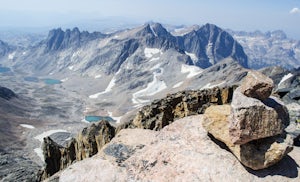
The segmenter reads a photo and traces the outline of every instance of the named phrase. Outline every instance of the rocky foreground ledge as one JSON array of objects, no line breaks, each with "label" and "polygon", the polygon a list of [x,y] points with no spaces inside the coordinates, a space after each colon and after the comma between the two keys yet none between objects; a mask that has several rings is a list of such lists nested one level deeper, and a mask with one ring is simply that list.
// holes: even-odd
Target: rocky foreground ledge
[{"label": "rocky foreground ledge", "polygon": [[[169,95],[163,99],[155,101],[150,105],[142,108],[131,121],[123,124],[115,128],[106,121],[102,121],[84,129],[78,136],[69,142],[67,146],[60,146],[49,138],[45,138],[43,147],[46,165],[40,176],[40,181],[49,177],[49,181],[83,181],[87,180],[92,181],[186,181],[203,181],[207,180],[218,181],[225,179],[229,181],[244,181],[246,176],[250,181],[260,181],[262,176],[265,181],[284,181],[298,178],[300,157],[299,148],[295,149],[296,153],[292,151],[292,141],[284,131],[289,121],[288,114],[285,107],[279,102],[268,102],[273,84],[257,82],[261,75],[254,75],[252,82],[246,81],[248,87],[240,87],[234,91],[236,87],[231,87],[222,89],[216,88],[207,90],[185,91]],[[294,155],[287,156],[289,152]],[[187,117],[193,115],[198,116]]]},{"label": "rocky foreground ledge", "polygon": [[266,169],[255,171],[244,167],[236,158],[232,153],[222,148],[226,147],[209,136],[207,132],[201,125],[205,120],[204,115],[197,115],[183,118],[178,120],[158,131],[139,129],[123,129],[93,157],[77,162],[49,178],[48,181],[62,181],[66,182],[83,181],[118,181],[122,182],[131,181],[152,181],[156,182],[165,181],[264,181],[274,182],[293,181],[299,181],[300,149],[297,147],[277,164]]}]

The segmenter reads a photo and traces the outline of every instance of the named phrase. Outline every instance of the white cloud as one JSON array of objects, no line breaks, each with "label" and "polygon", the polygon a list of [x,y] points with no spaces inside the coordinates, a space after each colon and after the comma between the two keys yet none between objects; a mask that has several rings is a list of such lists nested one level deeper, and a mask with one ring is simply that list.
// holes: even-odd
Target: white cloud
[{"label": "white cloud", "polygon": [[290,14],[300,14],[300,9],[296,7],[290,10]]}]

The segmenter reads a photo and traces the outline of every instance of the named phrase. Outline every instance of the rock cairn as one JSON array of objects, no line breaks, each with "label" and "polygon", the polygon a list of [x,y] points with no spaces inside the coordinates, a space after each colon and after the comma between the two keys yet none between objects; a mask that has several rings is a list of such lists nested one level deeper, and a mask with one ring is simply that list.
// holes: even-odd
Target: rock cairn
[{"label": "rock cairn", "polygon": [[223,105],[211,106],[205,110],[205,115],[206,119],[203,123],[204,128],[215,138],[225,143],[230,150],[238,159],[242,164],[254,170],[264,169],[280,161],[286,154],[292,150],[292,138],[284,133],[284,129],[289,123],[289,116],[286,108],[277,98],[270,96],[273,88],[273,84],[272,80],[260,73],[255,71],[250,71],[240,86],[234,91],[231,105]]}]

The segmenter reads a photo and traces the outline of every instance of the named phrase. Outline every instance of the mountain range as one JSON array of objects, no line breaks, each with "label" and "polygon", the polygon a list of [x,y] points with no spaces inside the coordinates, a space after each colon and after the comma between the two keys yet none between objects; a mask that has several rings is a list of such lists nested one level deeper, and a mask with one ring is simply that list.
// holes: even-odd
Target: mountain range
[{"label": "mountain range", "polygon": [[[11,149],[7,140],[5,152],[9,151],[26,161],[34,161],[35,167],[43,164],[40,158],[40,147],[44,134],[51,131],[67,138],[77,133],[82,127],[89,125],[85,116],[108,116],[113,119],[112,126],[129,120],[143,106],[172,93],[185,90],[213,88],[217,86],[222,87],[236,85],[246,76],[249,69],[258,69],[267,66],[279,65],[285,68],[293,68],[299,66],[299,57],[298,52],[299,42],[289,40],[279,32],[273,32],[268,35],[242,33],[226,31],[215,25],[209,24],[170,30],[158,23],[150,23],[135,28],[122,30],[107,34],[99,32],[90,33],[86,31],[81,31],[77,28],[63,30],[59,28],[51,30],[46,38],[32,39],[32,43],[13,44],[0,41],[0,82],[4,93],[14,93],[11,100],[4,99],[7,94],[1,98],[3,108],[18,108],[17,112],[26,114],[16,117],[12,114],[0,119],[0,124],[7,125],[7,121],[14,121],[14,125],[6,130],[3,135],[17,136],[16,132],[9,132],[8,130],[23,133],[20,137],[26,145],[18,147],[27,151],[14,153],[17,147]],[[21,175],[20,171],[27,169],[26,165],[15,166],[13,171]],[[278,83],[288,71],[284,70],[276,78]],[[285,56],[289,50],[293,50],[289,57]],[[256,43],[266,41],[268,45]],[[297,74],[293,72],[293,78],[297,79]],[[13,92],[8,91],[5,87],[10,88]],[[0,173],[0,177],[7,175]],[[292,90],[291,95],[296,91]]]}]

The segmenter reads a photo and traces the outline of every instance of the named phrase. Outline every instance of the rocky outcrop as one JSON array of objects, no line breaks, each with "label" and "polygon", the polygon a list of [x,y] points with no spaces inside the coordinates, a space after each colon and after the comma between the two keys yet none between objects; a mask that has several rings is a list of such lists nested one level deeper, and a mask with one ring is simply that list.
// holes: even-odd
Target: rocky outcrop
[{"label": "rocky outcrop", "polygon": [[242,85],[241,83],[240,92],[246,96],[258,99],[263,101],[264,100],[268,98],[271,94],[274,86],[272,79],[269,78],[264,75],[263,74],[256,71],[249,71],[247,75],[244,79]]},{"label": "rocky outcrop", "polygon": [[79,133],[77,137],[70,140],[67,144],[67,146],[62,146],[54,142],[50,137],[44,138],[43,147],[43,152],[45,160],[45,167],[40,171],[39,178],[40,181],[45,179],[49,177],[60,170],[64,169],[75,161],[79,161],[94,155],[107,143],[115,136],[115,128],[108,123],[110,122],[102,120],[98,123],[94,123],[89,127],[85,128]]},{"label": "rocky outcrop", "polygon": [[[173,94],[168,95],[166,98],[152,102],[151,105],[145,106],[138,112],[132,122],[125,124],[127,127],[148,129],[155,130],[159,130],[173,122],[176,119],[181,118],[192,115],[200,114],[204,113],[205,109],[212,104],[225,104],[231,102],[233,91],[235,87],[224,88],[222,89],[216,87],[212,89],[183,91]],[[124,126],[119,126],[124,128]]]},{"label": "rocky outcrop", "polygon": [[[257,79],[265,77],[262,75],[250,74],[250,79],[248,75],[239,87],[234,91],[231,105],[213,106],[209,107],[205,112],[206,120],[203,124],[204,128],[217,139],[225,143],[232,153],[246,166],[255,170],[266,168],[280,161],[285,155],[291,151],[293,142],[291,136],[287,135],[285,138],[284,128],[288,127],[289,121],[289,117],[287,109],[283,104],[274,97],[266,98],[270,88],[268,84],[261,84]],[[247,93],[247,97],[244,93]]]},{"label": "rocky outcrop", "polygon": [[100,123],[94,124],[87,128],[84,128],[79,134],[76,139],[75,149],[76,153],[76,159],[79,160],[90,157],[94,155],[107,143],[115,136],[115,129],[114,127],[110,125],[108,121],[101,121]]}]

